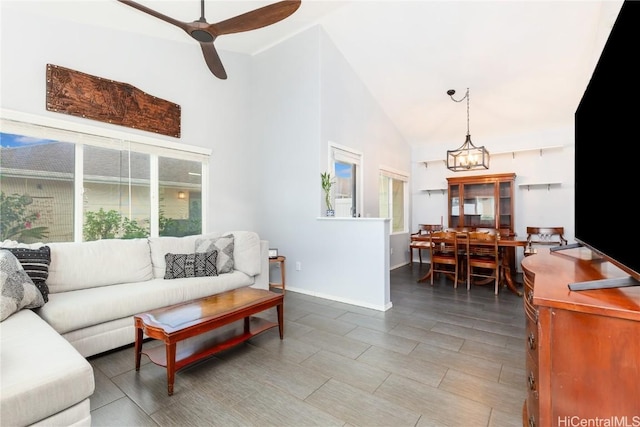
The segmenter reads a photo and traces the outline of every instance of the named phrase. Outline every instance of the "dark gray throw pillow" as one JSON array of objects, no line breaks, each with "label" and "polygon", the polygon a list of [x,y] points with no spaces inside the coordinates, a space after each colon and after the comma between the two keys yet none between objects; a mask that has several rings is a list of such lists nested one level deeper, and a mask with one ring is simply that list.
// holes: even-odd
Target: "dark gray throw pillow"
[{"label": "dark gray throw pillow", "polygon": [[164,279],[171,279],[191,277],[218,276],[216,264],[218,254],[217,250],[208,252],[185,254],[175,254],[169,253],[165,254],[166,269]]},{"label": "dark gray throw pillow", "polygon": [[48,301],[49,288],[46,282],[49,272],[49,267],[51,259],[50,249],[47,245],[36,249],[24,248],[1,248],[11,252],[18,260],[26,273],[31,279],[42,295],[45,303]]}]

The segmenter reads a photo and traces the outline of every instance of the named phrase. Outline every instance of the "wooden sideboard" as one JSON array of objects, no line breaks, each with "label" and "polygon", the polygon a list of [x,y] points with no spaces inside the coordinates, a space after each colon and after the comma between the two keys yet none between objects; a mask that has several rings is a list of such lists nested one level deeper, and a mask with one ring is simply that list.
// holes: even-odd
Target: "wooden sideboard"
[{"label": "wooden sideboard", "polygon": [[526,318],[526,369],[528,394],[523,407],[523,426],[562,426],[603,425],[640,426],[640,286],[632,287],[571,292],[568,288],[568,283],[624,276],[624,272],[602,259],[591,259],[591,252],[584,247],[550,253],[546,248],[522,261],[525,282],[524,307]]}]

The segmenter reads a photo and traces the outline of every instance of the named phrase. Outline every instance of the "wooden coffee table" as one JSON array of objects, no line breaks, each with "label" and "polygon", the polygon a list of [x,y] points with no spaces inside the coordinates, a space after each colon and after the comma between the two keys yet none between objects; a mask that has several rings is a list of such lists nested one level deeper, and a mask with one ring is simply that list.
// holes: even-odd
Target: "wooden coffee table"
[{"label": "wooden coffee table", "polygon": [[[141,354],[146,354],[152,362],[167,369],[168,394],[172,395],[176,371],[190,364],[241,343],[264,331],[278,326],[280,339],[283,339],[283,294],[264,290],[245,287],[135,315],[134,320],[136,330],[135,345],[135,369],[139,371],[141,358]],[[278,324],[250,316],[275,306],[277,310]],[[144,333],[151,338],[164,341],[165,345],[142,350]],[[213,330],[240,320],[244,319],[243,324],[239,324],[235,329],[225,330],[223,334],[216,334]]]}]

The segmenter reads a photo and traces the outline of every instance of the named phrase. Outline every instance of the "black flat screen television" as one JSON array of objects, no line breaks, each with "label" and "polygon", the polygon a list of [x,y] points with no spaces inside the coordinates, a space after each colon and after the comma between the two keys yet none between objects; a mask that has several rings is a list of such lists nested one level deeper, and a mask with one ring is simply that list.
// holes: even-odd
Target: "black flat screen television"
[{"label": "black flat screen television", "polygon": [[628,286],[640,283],[640,185],[640,70],[637,65],[640,49],[640,1],[624,1],[589,83],[575,113],[575,240],[595,252],[631,276],[619,282],[615,281],[569,286],[572,290]]}]

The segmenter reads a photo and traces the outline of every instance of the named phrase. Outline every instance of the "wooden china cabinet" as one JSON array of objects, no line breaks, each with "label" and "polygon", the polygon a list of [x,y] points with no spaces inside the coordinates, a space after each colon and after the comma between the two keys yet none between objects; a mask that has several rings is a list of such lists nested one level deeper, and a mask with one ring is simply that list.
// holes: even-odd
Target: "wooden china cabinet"
[{"label": "wooden china cabinet", "polygon": [[448,178],[448,222],[450,228],[495,228],[511,235],[514,233],[514,187],[516,174],[511,173],[503,174],[481,175]]}]

